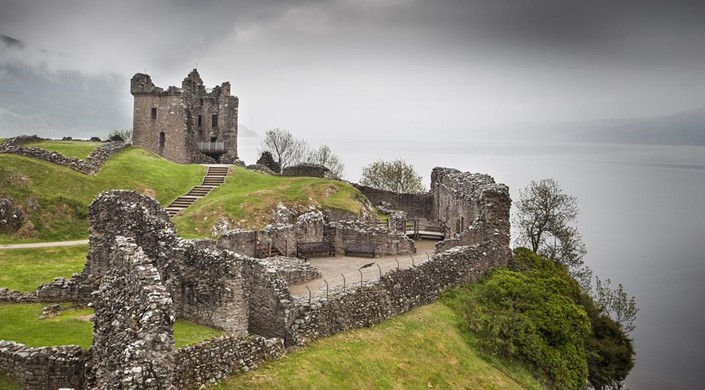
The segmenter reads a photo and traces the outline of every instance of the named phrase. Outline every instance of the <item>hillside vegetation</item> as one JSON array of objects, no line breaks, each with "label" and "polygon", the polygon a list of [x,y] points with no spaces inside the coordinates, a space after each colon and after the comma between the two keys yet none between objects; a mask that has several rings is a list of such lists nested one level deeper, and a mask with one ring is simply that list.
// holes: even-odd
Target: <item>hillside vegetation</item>
[{"label": "hillside vegetation", "polygon": [[390,319],[373,327],[350,331],[315,341],[305,348],[289,354],[279,360],[265,364],[256,370],[234,376],[214,388],[219,389],[288,389],[293,388],[312,389],[418,389],[422,388],[457,389],[538,389],[542,388],[529,372],[516,364],[505,364],[498,360],[489,360],[473,345],[472,336],[464,330],[462,316],[442,303],[438,302]]},{"label": "hillside vegetation", "polygon": [[227,224],[227,228],[261,228],[272,222],[275,211],[279,203],[296,214],[303,213],[313,209],[331,209],[357,215],[374,212],[365,196],[352,186],[341,181],[307,177],[286,177],[274,176],[234,166],[225,183],[187,209],[178,214],[173,220],[180,235],[184,237],[207,237],[215,235],[213,227],[217,224]]},{"label": "hillside vegetation", "polygon": [[36,290],[39,285],[52,282],[57,277],[69,278],[75,273],[80,273],[83,269],[86,261],[87,245],[79,245],[76,246],[23,249],[16,249],[0,250],[0,287],[6,287],[12,290],[24,292],[31,292]]},{"label": "hillside vegetation", "polygon": [[[154,196],[162,205],[167,204],[178,196],[184,194],[192,187],[200,183],[205,173],[205,168],[197,165],[182,165],[171,162],[139,148],[129,148],[112,157],[95,176],[82,174],[61,166],[43,161],[11,154],[0,154],[0,197],[8,197],[21,209],[27,221],[19,231],[13,234],[0,234],[0,242],[35,241],[57,241],[86,238],[88,229],[87,211],[89,203],[100,193],[112,189],[128,189]],[[75,142],[80,147],[85,147],[86,142]],[[66,153],[75,155],[80,150],[73,150]]]}]

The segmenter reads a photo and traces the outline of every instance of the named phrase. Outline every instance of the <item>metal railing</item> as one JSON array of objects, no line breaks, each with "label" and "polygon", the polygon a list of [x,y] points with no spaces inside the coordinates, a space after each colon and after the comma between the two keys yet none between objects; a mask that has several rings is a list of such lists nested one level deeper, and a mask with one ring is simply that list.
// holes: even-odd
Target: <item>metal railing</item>
[{"label": "metal railing", "polygon": [[224,143],[224,141],[217,141],[213,142],[200,142],[198,143],[200,151],[225,151],[226,149]]},{"label": "metal railing", "polygon": [[[378,281],[385,274],[393,270],[415,267],[431,259],[431,255],[427,252],[383,258],[372,258],[369,263],[363,265],[356,270],[344,272],[337,275],[324,278],[315,279],[304,284],[298,285],[296,291],[291,291],[294,298],[298,300],[307,301],[310,303],[313,298],[323,298],[328,299],[329,295],[338,292],[359,288],[368,283],[372,283]],[[305,290],[301,289],[302,286]]]}]

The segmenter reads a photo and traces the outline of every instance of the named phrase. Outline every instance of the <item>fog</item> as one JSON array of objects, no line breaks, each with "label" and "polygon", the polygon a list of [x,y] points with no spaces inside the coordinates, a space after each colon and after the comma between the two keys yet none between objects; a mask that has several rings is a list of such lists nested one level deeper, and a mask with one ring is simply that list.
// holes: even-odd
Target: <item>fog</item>
[{"label": "fog", "polygon": [[89,76],[112,74],[122,79],[126,88],[114,101],[130,117],[128,82],[133,73],[146,71],[159,86],[178,85],[190,70],[197,66],[208,86],[228,80],[241,100],[240,121],[259,133],[273,127],[284,127],[304,137],[335,135],[371,137],[383,131],[387,134],[422,137],[432,132],[452,136],[487,135],[506,128],[518,131],[536,123],[664,114],[702,106],[705,96],[705,78],[702,73],[705,54],[704,2],[697,1],[565,1],[532,0],[524,2],[448,0],[430,2],[418,0],[361,1],[183,1],[45,1],[1,0],[0,33],[23,41],[23,49],[1,51],[0,64],[19,63],[45,73],[80,72]]}]

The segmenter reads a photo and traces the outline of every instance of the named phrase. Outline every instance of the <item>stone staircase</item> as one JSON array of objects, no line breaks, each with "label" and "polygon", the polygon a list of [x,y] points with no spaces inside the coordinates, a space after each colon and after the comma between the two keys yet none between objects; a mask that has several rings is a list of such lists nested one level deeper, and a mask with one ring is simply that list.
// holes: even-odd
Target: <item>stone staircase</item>
[{"label": "stone staircase", "polygon": [[173,217],[182,210],[188,208],[200,198],[206,196],[212,189],[217,187],[224,183],[229,170],[229,166],[208,166],[208,171],[201,184],[192,188],[188,193],[175,199],[172,203],[167,206],[166,210],[169,216]]}]

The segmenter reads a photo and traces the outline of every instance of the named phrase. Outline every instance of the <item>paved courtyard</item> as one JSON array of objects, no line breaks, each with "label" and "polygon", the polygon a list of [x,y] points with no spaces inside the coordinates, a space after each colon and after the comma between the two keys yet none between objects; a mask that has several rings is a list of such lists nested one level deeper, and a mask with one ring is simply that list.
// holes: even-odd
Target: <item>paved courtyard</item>
[{"label": "paved courtyard", "polygon": [[417,253],[412,255],[385,256],[376,258],[364,257],[348,257],[344,256],[330,257],[316,257],[309,259],[309,263],[321,272],[322,277],[305,283],[290,286],[290,291],[295,298],[308,298],[310,289],[311,297],[325,296],[327,286],[329,291],[343,287],[350,288],[360,285],[361,279],[365,282],[378,280],[380,276],[396,268],[407,268],[427,261],[429,255],[433,254],[437,240],[416,240]]}]

